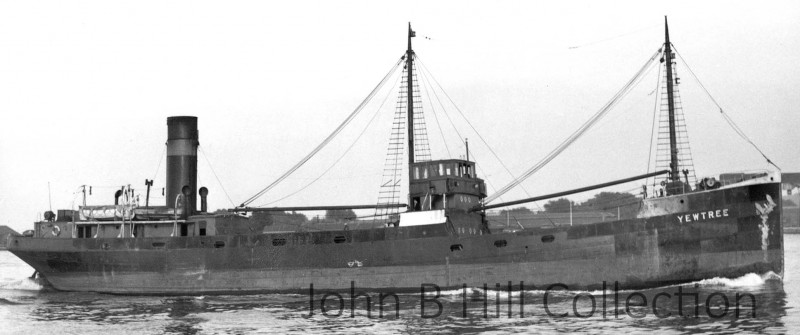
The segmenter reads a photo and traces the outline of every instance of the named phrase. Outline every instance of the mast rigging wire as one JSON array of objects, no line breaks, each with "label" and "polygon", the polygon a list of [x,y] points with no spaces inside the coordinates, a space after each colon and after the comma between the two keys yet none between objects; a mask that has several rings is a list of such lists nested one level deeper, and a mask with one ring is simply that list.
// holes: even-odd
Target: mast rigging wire
[{"label": "mast rigging wire", "polygon": [[[443,88],[436,78],[433,76],[421,60],[419,62],[422,66],[425,71],[436,84],[450,102],[475,133],[481,141],[489,150],[509,175],[515,180],[518,178],[515,176],[500,158],[488,143],[472,124]],[[456,131],[459,135],[460,138],[461,136],[452,121],[450,120],[451,124]],[[433,91],[438,101],[439,98],[434,89]],[[529,195],[527,190],[523,187],[524,192]],[[427,80],[427,76],[423,77]]]},{"label": "mast rigging wire", "polygon": [[[451,125],[456,132],[459,138],[463,138],[444,107],[435,89],[431,84],[428,77],[432,78],[433,80],[446,97],[476,134],[482,142],[489,150],[495,158],[509,175],[510,175],[512,179],[516,179],[516,177],[510,170],[488,143],[471,123],[449,95],[443,88],[436,78],[430,72],[422,61],[417,57],[421,66],[424,71],[419,71],[421,72],[424,83],[427,83],[426,92],[427,94],[427,86],[431,86],[431,90],[434,94],[434,96],[442,109]],[[529,198],[530,194],[524,186],[520,187]],[[542,207],[536,202],[532,203],[541,211],[543,211]],[[488,179],[485,179],[486,182],[490,187],[495,188]],[[480,170],[483,175],[485,175],[478,164],[476,169]],[[556,226],[555,222],[547,218],[553,226]],[[469,154],[473,154],[471,150]]]},{"label": "mast rigging wire", "polygon": [[688,64],[685,60],[680,53],[678,53],[674,46],[670,43],[673,49],[687,69],[692,76],[704,91],[713,103],[718,107],[720,112],[725,120],[737,134],[756,149],[768,163],[776,167],[780,171],[781,169],[765,155],[763,151],[747,136],[744,132],[730,117],[716,100],[710,93],[696,75],[691,69]]},{"label": "mast rigging wire", "polygon": [[217,181],[227,198],[231,204],[231,206],[235,207],[235,203],[232,200],[218,176],[215,171],[203,149],[202,146],[198,145],[198,148],[201,153],[206,161],[209,167]]},{"label": "mast rigging wire", "polygon": [[335,137],[340,133],[342,129],[346,126],[362,111],[365,106],[374,96],[396,70],[405,59],[405,55],[403,55],[370,93],[356,108],[336,129],[308,154],[302,159],[278,178],[266,187],[242,203],[239,207],[245,207],[280,183],[302,166],[331,141]]},{"label": "mast rigging wire", "polygon": [[[448,158],[452,158],[453,157],[450,151],[446,140],[440,123],[435,109],[435,106],[431,100],[429,103],[431,108],[434,119],[439,130],[441,138],[447,152]],[[432,97],[428,90],[428,85],[424,85],[424,81],[422,86],[425,92],[428,97]],[[424,78],[424,72],[420,70],[420,75]],[[418,60],[418,57],[414,57]],[[441,104],[440,100],[439,102],[440,106]],[[433,90],[433,88],[430,89]],[[438,101],[438,96],[437,99]]]},{"label": "mast rigging wire", "polygon": [[325,175],[349,153],[349,152],[364,134],[369,127],[374,121],[390,95],[392,95],[394,89],[402,76],[397,79],[396,78],[395,83],[391,89],[387,91],[387,94],[382,101],[380,105],[373,114],[372,117],[359,134],[340,157],[324,171],[321,174],[299,189],[289,194],[271,202],[256,207],[264,207],[288,198],[302,191],[320,179]]},{"label": "mast rigging wire", "polygon": [[[454,130],[459,139],[463,138],[463,137],[447,112],[447,111],[433,86],[430,82],[427,75],[424,73],[427,71],[420,71],[419,73],[422,79],[423,86],[425,87],[427,94],[427,87],[430,86],[431,88],[431,92],[433,92],[433,96],[436,100],[440,106],[443,112],[451,126]],[[418,67],[418,69],[423,69],[427,70],[421,60],[417,56],[417,59],[422,67]],[[432,102],[433,99],[431,99],[431,105],[433,105]],[[448,154],[452,157],[449,152],[449,149]],[[427,83],[427,85],[424,84]]]},{"label": "mast rigging wire", "polygon": [[[658,120],[659,114],[659,105],[662,100],[661,94],[662,94],[661,88],[662,74],[661,63],[659,63],[659,67],[658,71],[656,87],[654,91],[655,95],[655,100],[653,108],[653,119],[652,123],[651,132],[650,144],[648,154],[647,168],[646,172],[649,173],[650,172],[651,162],[655,160],[653,156],[653,150],[655,138],[656,126]],[[656,187],[656,179],[654,176],[653,180],[652,189],[655,193]],[[645,198],[646,194],[647,181],[645,181],[644,189],[645,191]]]},{"label": "mast rigging wire", "polygon": [[521,177],[518,177],[498,192],[486,198],[484,203],[488,203],[496,199],[521,183],[551,161],[566,149],[594,125],[598,121],[604,117],[632,88],[634,85],[659,56],[662,52],[660,47],[647,61],[631,79],[626,83],[624,87],[613,96],[611,100],[604,105],[601,109],[559,145],[549,153],[535,165],[524,173]]},{"label": "mast rigging wire", "polygon": [[652,152],[655,135],[659,104],[662,99],[661,96],[661,89],[660,91],[662,77],[661,76],[661,63],[659,63],[659,69],[657,77],[657,83],[655,91],[655,101],[653,111],[653,120],[651,130],[651,134],[650,145],[648,155],[648,159],[646,172],[649,173],[650,171],[650,165],[652,158]]},{"label": "mast rigging wire", "polygon": [[155,180],[158,173],[160,169],[160,166],[162,162],[165,155],[167,146],[166,147],[166,143],[162,151],[157,167],[152,179],[153,180]]}]

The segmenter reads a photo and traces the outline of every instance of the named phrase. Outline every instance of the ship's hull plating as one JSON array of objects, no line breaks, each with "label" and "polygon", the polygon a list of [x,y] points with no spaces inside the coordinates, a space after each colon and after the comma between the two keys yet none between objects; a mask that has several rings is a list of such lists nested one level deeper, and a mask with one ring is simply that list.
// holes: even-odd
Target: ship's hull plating
[{"label": "ship's hull plating", "polygon": [[184,294],[243,293],[277,291],[303,291],[309,288],[347,290],[353,285],[361,289],[391,290],[418,289],[422,283],[445,287],[476,286],[525,282],[526,287],[542,287],[560,282],[572,289],[600,287],[603,283],[618,282],[622,288],[641,288],[713,277],[735,277],[750,273],[783,272],[783,236],[780,218],[780,187],[778,182],[743,186],[688,195],[686,211],[633,219],[569,227],[530,229],[507,233],[482,234],[476,230],[460,229],[459,223],[324,233],[346,237],[342,243],[321,243],[321,234],[300,233],[158,238],[82,239],[12,238],[8,249],[31,265],[57,289],[125,294]]}]

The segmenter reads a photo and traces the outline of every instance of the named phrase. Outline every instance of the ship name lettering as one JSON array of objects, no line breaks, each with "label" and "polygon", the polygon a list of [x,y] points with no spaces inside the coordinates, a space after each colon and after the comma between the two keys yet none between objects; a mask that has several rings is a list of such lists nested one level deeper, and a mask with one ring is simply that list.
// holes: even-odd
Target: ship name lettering
[{"label": "ship name lettering", "polygon": [[709,219],[713,219],[727,217],[729,216],[729,209],[721,209],[699,212],[695,213],[678,215],[677,218],[680,223],[687,223],[695,221],[700,221]]}]

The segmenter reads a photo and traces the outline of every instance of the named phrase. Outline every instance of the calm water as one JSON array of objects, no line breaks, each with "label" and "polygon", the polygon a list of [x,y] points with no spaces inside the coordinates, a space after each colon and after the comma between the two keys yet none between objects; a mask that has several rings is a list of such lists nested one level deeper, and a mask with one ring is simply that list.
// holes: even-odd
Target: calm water
[{"label": "calm water", "polygon": [[[319,308],[324,292],[315,291],[314,314],[309,316],[309,294],[274,294],[239,296],[171,297],[134,297],[45,291],[26,278],[34,271],[7,251],[0,251],[0,333],[23,334],[41,333],[82,334],[128,333],[133,334],[296,333],[450,333],[487,332],[492,333],[527,332],[646,333],[800,333],[800,258],[800,235],[785,235],[786,273],[783,279],[774,274],[751,274],[738,278],[719,278],[678,286],[672,286],[638,292],[618,291],[619,301],[615,310],[613,283],[606,292],[604,317],[603,292],[557,291],[547,294],[549,311],[554,315],[568,314],[564,317],[550,316],[544,308],[545,288],[529,288],[521,296],[517,290],[510,294],[503,288],[497,291],[492,282],[488,290],[467,288],[465,309],[464,290],[444,291],[439,299],[425,302],[425,315],[434,315],[439,309],[437,302],[441,303],[441,316],[422,319],[420,293],[398,295],[400,309],[398,317],[391,297],[387,298],[383,317],[378,316],[377,293],[372,293],[371,318],[366,317],[366,299],[358,298],[354,307],[355,317],[351,317],[350,293],[343,293],[341,316],[337,316],[340,305],[339,299],[331,295],[326,298],[326,317]],[[625,305],[626,299],[630,302],[627,315]],[[647,300],[647,306],[640,306],[643,298]],[[749,308],[755,300],[755,311]],[[736,308],[737,293],[740,305]]]}]

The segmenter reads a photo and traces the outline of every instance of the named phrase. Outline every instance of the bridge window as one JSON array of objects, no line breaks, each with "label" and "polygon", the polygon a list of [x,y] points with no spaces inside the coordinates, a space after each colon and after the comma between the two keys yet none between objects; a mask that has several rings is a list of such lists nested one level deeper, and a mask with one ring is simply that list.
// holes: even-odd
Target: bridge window
[{"label": "bridge window", "polygon": [[78,226],[77,231],[77,237],[80,238],[91,238],[93,237],[92,232],[92,226]]},{"label": "bridge window", "polygon": [[494,245],[498,248],[506,247],[507,245],[507,241],[505,240],[498,240],[494,242]]},{"label": "bridge window", "polygon": [[341,235],[339,235],[334,237],[334,243],[343,243],[347,241],[346,237]]},{"label": "bridge window", "polygon": [[277,238],[272,240],[272,245],[275,246],[281,246],[286,245],[287,242],[285,238]]}]

